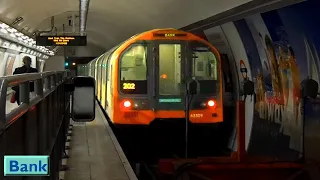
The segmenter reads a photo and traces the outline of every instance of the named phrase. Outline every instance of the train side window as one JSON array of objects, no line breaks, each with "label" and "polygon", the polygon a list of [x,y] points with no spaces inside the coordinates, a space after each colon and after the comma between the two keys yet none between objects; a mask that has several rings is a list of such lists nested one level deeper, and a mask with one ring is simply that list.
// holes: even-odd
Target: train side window
[{"label": "train side window", "polygon": [[111,73],[110,75],[111,69],[111,61],[110,63],[111,57],[113,55],[110,55],[106,61],[107,69],[107,81],[110,81],[110,79]]},{"label": "train side window", "polygon": [[113,82],[112,78],[113,74],[113,66],[111,62],[110,63],[110,80],[111,78],[110,83],[110,84],[111,89],[110,87],[111,91],[110,93],[112,94],[113,92]]},{"label": "train side window", "polygon": [[136,44],[135,44],[131,46],[121,55],[120,64],[120,89],[122,93],[131,94],[146,94],[147,92],[147,49],[146,45]]},{"label": "train side window", "polygon": [[[95,69],[95,73],[94,76],[96,80],[97,81],[98,81],[98,67],[99,59],[98,57],[95,61],[94,65]],[[97,87],[97,82],[96,84]]]},{"label": "train side window", "polygon": [[103,84],[106,83],[107,79],[107,59],[109,58],[110,54],[109,52],[108,54],[106,54],[102,61],[102,82]]}]

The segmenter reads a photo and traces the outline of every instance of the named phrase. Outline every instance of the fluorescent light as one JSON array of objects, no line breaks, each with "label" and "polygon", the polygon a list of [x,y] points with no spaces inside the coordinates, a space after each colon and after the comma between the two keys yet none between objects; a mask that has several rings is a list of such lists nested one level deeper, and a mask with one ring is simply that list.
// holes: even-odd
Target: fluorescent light
[{"label": "fluorescent light", "polygon": [[[36,45],[36,41],[18,30],[0,21],[0,33],[5,34],[7,34],[15,40],[20,44],[22,45],[21,48],[17,48],[20,49],[17,51],[27,51],[28,54],[30,51],[32,52],[31,53],[35,55],[44,55],[40,53],[41,52],[46,52],[46,54],[51,54],[51,51],[48,49],[44,47],[38,46]],[[36,50],[35,51],[31,51],[32,50],[26,47],[31,47],[32,49]],[[4,47],[5,45],[7,43],[4,43]],[[12,49],[13,47],[12,45],[12,47],[10,46]],[[39,49],[37,50],[34,49]],[[48,55],[47,57],[49,57]],[[26,45],[23,45],[24,44]]]},{"label": "fluorescent light", "polygon": [[0,23],[0,27],[3,28],[8,28],[9,26],[8,25],[4,23]]},{"label": "fluorescent light", "polygon": [[8,31],[12,33],[17,32],[17,30],[13,28],[10,27],[6,29],[8,30]]},{"label": "fluorescent light", "polygon": [[22,36],[23,36],[23,34],[19,32],[14,34],[19,37]]},{"label": "fluorescent light", "polygon": [[7,34],[9,32],[5,29],[0,29],[0,33],[1,32],[5,34]]}]

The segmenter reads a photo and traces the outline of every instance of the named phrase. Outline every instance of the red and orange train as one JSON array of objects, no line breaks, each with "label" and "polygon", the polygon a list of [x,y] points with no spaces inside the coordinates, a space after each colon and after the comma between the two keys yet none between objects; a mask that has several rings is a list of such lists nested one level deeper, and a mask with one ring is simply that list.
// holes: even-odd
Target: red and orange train
[{"label": "red and orange train", "polygon": [[217,123],[223,121],[222,76],[220,58],[219,52],[208,42],[190,33],[172,29],[155,29],[134,36],[118,45],[86,65],[86,75],[96,78],[97,97],[112,123],[117,126],[122,125],[148,125],[153,121],[157,119],[166,119],[185,118],[185,110],[186,82],[192,78],[198,81],[200,85],[199,93],[194,97],[190,106],[189,117],[191,123]]},{"label": "red and orange train", "polygon": [[[193,97],[189,107],[189,119],[191,124],[218,124],[224,122],[223,93],[223,87],[221,61],[219,53],[209,42],[191,33],[173,29],[155,29],[135,35],[87,64],[85,68],[85,74],[96,78],[97,98],[111,121],[115,126],[121,129],[122,125],[129,127],[143,126],[147,127],[153,122],[160,120],[173,121],[186,118],[186,93],[187,82],[191,79],[197,80],[199,85],[198,94]],[[237,101],[237,140],[238,144],[236,152],[232,151],[230,156],[204,158],[196,159],[183,159],[184,165],[181,169],[191,170],[212,179],[224,179],[228,180],[235,179],[283,179],[302,169],[302,164],[289,162],[266,162],[263,156],[260,161],[247,155],[245,147],[245,130],[244,101]],[[180,159],[163,159],[158,162],[161,174],[173,174],[177,164],[182,164]],[[213,145],[218,146],[217,142],[209,139]],[[305,179],[303,176],[296,179]],[[161,136],[168,132],[162,132]],[[251,169],[258,173],[252,173]]]}]

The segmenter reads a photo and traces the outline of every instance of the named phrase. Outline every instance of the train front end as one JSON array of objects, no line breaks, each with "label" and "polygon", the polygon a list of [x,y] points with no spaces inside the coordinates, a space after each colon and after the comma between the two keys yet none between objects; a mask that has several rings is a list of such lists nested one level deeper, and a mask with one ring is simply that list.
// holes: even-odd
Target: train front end
[{"label": "train front end", "polygon": [[[218,51],[206,41],[192,34],[181,31],[170,29],[164,30],[155,30],[144,33],[141,36],[124,48],[119,56],[118,69],[119,73],[114,86],[115,95],[114,100],[114,111],[112,120],[115,125],[149,125],[153,122],[158,121],[168,121],[172,122],[176,119],[186,119],[186,107],[189,107],[189,122],[195,124],[209,124],[223,122],[222,86],[220,58]],[[187,90],[187,84],[191,79],[195,80],[199,86],[197,94],[189,94]]]}]

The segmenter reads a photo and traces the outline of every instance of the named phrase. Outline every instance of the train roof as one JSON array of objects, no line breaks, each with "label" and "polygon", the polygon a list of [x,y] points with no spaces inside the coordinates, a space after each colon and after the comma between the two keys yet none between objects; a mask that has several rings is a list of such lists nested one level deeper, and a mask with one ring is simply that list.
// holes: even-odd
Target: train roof
[{"label": "train roof", "polygon": [[[168,34],[172,34],[176,35],[174,37],[170,37],[179,40],[193,40],[206,41],[201,38],[191,33],[185,31],[179,30],[172,28],[163,28],[161,29],[155,29],[143,32],[135,35],[131,37],[123,42],[119,44],[114,52],[116,53],[120,51],[120,52],[133,43],[137,41],[150,40],[155,40],[155,34],[162,35]],[[164,40],[169,38],[165,36],[159,36],[157,37],[156,38],[158,40]],[[177,36],[178,35],[184,35],[182,36]]]},{"label": "train roof", "polygon": [[113,48],[110,49],[110,50],[115,48],[116,47],[118,48],[125,44],[127,43],[125,42],[131,42],[128,44],[130,44],[135,41],[140,40],[151,40],[151,36],[152,38],[154,34],[160,33],[165,34],[163,33],[172,34],[185,34],[185,35],[199,38],[191,33],[179,30],[172,28],[164,28],[160,29],[154,29],[143,32],[136,34],[122,42],[117,45]]},{"label": "train roof", "polygon": [[[154,40],[155,37],[153,36],[156,34],[175,34],[175,35],[179,34],[183,34],[185,36],[175,37],[176,39],[199,40],[206,41],[201,38],[189,32],[184,31],[175,29],[173,28],[161,28],[159,29],[154,29],[139,33],[129,38],[115,46],[100,56],[91,61],[92,62],[96,60],[100,57],[109,52],[110,51],[116,52],[122,51],[131,44],[137,41],[144,40]],[[159,37],[156,39],[166,39],[168,38],[163,36],[163,38]]]},{"label": "train roof", "polygon": [[198,39],[199,37],[194,35],[194,34],[184,31],[175,29],[173,28],[163,28],[161,29],[154,29],[137,34],[128,39],[127,41],[133,40],[140,40],[138,39],[145,40],[152,40],[149,38],[154,38],[154,34],[183,34],[190,38],[191,37]]}]

